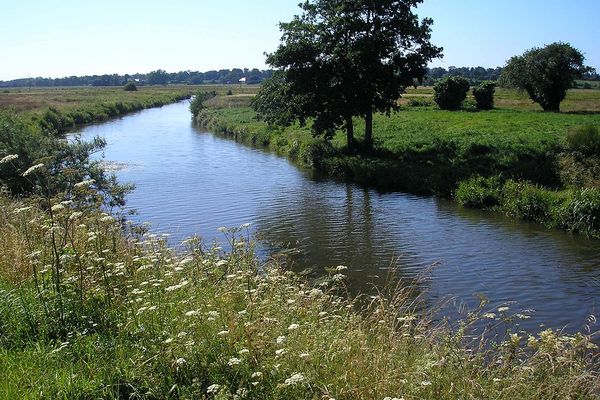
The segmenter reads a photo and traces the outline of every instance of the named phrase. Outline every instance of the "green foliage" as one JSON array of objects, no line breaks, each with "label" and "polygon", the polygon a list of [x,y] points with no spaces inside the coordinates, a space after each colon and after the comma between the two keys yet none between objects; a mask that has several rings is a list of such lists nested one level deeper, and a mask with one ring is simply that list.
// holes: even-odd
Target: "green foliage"
[{"label": "green foliage", "polygon": [[484,81],[477,87],[473,88],[472,92],[476,102],[476,108],[480,110],[490,110],[494,108],[494,95],[496,83],[491,81]]},{"label": "green foliage", "polygon": [[133,81],[130,81],[126,83],[123,88],[126,91],[137,91],[137,87]]},{"label": "green foliage", "polygon": [[[268,56],[267,63],[280,71],[279,75],[261,89],[255,108],[266,121],[279,121],[273,114],[280,113],[286,124],[296,121],[304,122],[311,118],[313,133],[331,138],[337,129],[345,128],[347,136],[347,147],[353,148],[353,117],[365,118],[365,148],[372,147],[372,115],[374,111],[389,112],[397,107],[396,101],[406,88],[425,76],[427,63],[440,55],[441,49],[429,44],[431,20],[426,18],[419,22],[411,9],[422,1],[392,0],[374,2],[362,0],[341,2],[333,0],[318,0],[299,4],[304,13],[292,21],[280,25],[283,32],[282,42],[277,50]],[[268,105],[283,107],[278,109],[267,111]],[[269,93],[274,90],[280,93]]]},{"label": "green foliage", "polygon": [[572,191],[572,195],[560,210],[560,219],[559,226],[570,231],[577,232],[591,236],[600,237],[600,188],[586,188],[579,190]]},{"label": "green foliage", "polygon": [[150,85],[165,85],[170,82],[169,81],[169,77],[170,78],[169,74],[165,71],[161,69],[158,69],[147,74],[147,83]]},{"label": "green foliage", "polygon": [[434,102],[443,110],[455,111],[460,109],[464,100],[465,100],[469,89],[469,83],[465,78],[458,76],[450,76],[437,81],[434,86]]},{"label": "green foliage", "polygon": [[502,183],[498,177],[492,177],[486,178],[481,176],[477,176],[461,182],[460,182],[455,193],[455,200],[460,204],[467,207],[474,208],[488,209],[500,205],[502,201]]},{"label": "green foliage", "polygon": [[209,92],[201,91],[195,94],[192,99],[190,103],[190,111],[192,114],[192,118],[196,118],[202,109],[204,109],[204,103],[205,101],[214,97],[218,94],[214,91]]},{"label": "green foliage", "polygon": [[542,48],[534,48],[527,51],[521,56],[514,56],[507,62],[500,79],[503,85],[518,88],[527,92],[530,97],[535,103],[539,103],[543,110],[556,112],[560,111],[560,103],[564,100],[567,90],[572,87],[574,80],[581,77],[585,73],[593,70],[588,67],[584,66],[584,57],[582,53],[567,43],[558,43],[548,45]]},{"label": "green foliage", "polygon": [[568,148],[573,151],[575,151],[587,156],[594,156],[592,155],[600,156],[600,132],[597,126],[593,125],[586,125],[573,128],[569,130],[566,137]]}]

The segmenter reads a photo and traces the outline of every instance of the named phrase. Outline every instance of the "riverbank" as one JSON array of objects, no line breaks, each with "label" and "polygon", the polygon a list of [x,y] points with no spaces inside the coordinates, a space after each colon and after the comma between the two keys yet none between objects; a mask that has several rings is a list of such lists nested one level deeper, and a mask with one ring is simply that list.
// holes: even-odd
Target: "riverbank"
[{"label": "riverbank", "polygon": [[116,88],[100,87],[24,89],[7,89],[0,92],[0,109],[17,113],[23,118],[28,119],[46,131],[56,134],[61,134],[82,125],[104,121],[147,108],[157,107],[190,98],[196,88],[185,86],[163,86],[159,87],[141,87],[134,91],[124,91],[122,87]]},{"label": "riverbank", "polygon": [[[593,156],[577,163],[577,152],[569,147],[566,137],[570,129],[587,125],[600,125],[600,115],[594,111],[586,111],[590,106],[591,96],[596,95],[600,103],[600,92],[570,94],[568,105],[575,110],[570,113],[554,114],[528,110],[515,92],[502,91],[500,103],[512,105],[485,112],[462,111],[458,112],[441,111],[433,107],[427,93],[420,89],[403,100],[402,110],[389,117],[376,114],[374,122],[375,149],[369,152],[349,153],[344,146],[344,134],[338,133],[330,143],[312,137],[309,128],[296,126],[285,128],[270,127],[256,119],[253,110],[235,96],[217,98],[206,102],[207,106],[198,117],[198,121],[211,131],[235,137],[239,141],[247,144],[264,146],[305,166],[315,168],[330,176],[385,190],[392,190],[454,198],[461,182],[470,182],[478,176],[496,178],[502,183],[513,180],[526,184],[542,196],[547,191],[555,192],[556,202],[534,202],[538,196],[522,197],[519,192],[504,191],[502,196],[514,195],[499,202],[510,202],[522,204],[521,211],[517,212],[485,203],[457,200],[469,207],[492,208],[510,215],[556,227],[593,236],[600,234],[600,224],[595,216],[600,212],[600,203],[588,201],[586,208],[578,207],[577,202],[585,189],[584,197],[595,199],[598,188],[593,180],[581,182],[580,175],[591,175],[597,166]],[[469,188],[480,190],[472,185],[463,185],[461,194],[466,195]],[[575,208],[586,215],[566,216]],[[545,207],[541,212],[526,212],[527,209]],[[361,122],[356,121],[355,132],[362,132]],[[573,218],[588,221],[576,224],[568,221]]]},{"label": "riverbank", "polygon": [[[94,208],[83,208],[60,198],[51,199],[51,213],[40,210],[36,199],[17,201],[2,194],[0,219],[0,391],[2,398],[17,398],[28,392],[28,398],[168,398],[359,399],[410,398],[440,399],[471,398],[526,399],[559,398],[593,398],[600,390],[589,338],[583,335],[567,336],[548,330],[529,336],[515,325],[522,316],[507,307],[491,308],[484,302],[462,320],[433,325],[429,315],[420,314],[409,289],[383,288],[381,295],[357,302],[344,297],[345,266],[332,266],[328,276],[314,284],[280,268],[276,261],[261,262],[255,257],[246,226],[223,230],[234,251],[225,254],[220,248],[206,248],[195,238],[184,241],[187,250],[176,253],[166,246],[164,238],[129,227],[126,231],[118,220]],[[484,343],[479,334],[489,335],[501,327],[509,328],[507,335]],[[91,183],[81,182],[79,195],[90,194]],[[472,327],[483,322],[485,331],[470,332]]]}]

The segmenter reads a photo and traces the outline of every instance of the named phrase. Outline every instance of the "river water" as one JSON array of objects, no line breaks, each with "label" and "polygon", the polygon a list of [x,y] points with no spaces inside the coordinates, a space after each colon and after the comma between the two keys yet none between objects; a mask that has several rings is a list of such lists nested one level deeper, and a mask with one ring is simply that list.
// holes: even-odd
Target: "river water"
[{"label": "river water", "polygon": [[383,284],[393,271],[395,278],[411,283],[420,275],[417,286],[432,305],[447,299],[447,313],[452,314],[464,305],[475,307],[481,294],[490,300],[489,311],[507,303],[511,313],[527,309],[532,318],[521,321],[521,328],[538,331],[541,325],[573,332],[581,329],[590,315],[600,315],[600,241],[513,220],[492,213],[463,209],[448,201],[399,193],[384,193],[350,184],[317,178],[309,171],[300,170],[285,159],[260,149],[251,148],[198,129],[192,125],[187,101],[144,111],[105,123],[84,128],[80,133],[83,138],[104,137],[108,142],[104,155],[107,161],[127,166],[116,173],[120,181],[135,184],[137,188],[128,196],[128,206],[139,213],[132,218],[138,222],[150,221],[153,231],[171,234],[170,239],[174,245],[190,235],[200,235],[206,243],[223,240],[223,235],[216,229],[250,223],[252,232],[260,234],[260,254],[288,248],[299,250],[289,268],[300,270],[311,267],[316,275],[329,266],[346,265],[349,284],[353,291],[369,292]]}]

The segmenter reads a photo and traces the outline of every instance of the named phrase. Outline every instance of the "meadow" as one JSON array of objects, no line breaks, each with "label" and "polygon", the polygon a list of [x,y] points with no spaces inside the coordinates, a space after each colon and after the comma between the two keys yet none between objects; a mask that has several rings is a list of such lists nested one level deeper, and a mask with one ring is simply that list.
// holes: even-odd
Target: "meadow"
[{"label": "meadow", "polygon": [[[250,96],[219,96],[206,102],[207,107],[199,116],[200,122],[213,131],[233,136],[238,140],[251,144],[266,146],[306,166],[317,168],[335,178],[344,179],[386,190],[400,190],[420,194],[456,197],[459,184],[476,177],[496,177],[502,182],[513,180],[529,184],[533,189],[559,191],[556,202],[526,205],[521,208],[546,207],[544,219],[535,214],[501,209],[506,213],[552,226],[593,235],[600,233],[600,224],[593,222],[600,213],[600,204],[588,204],[586,214],[591,225],[583,229],[568,222],[561,209],[582,208],[571,202],[584,189],[592,192],[591,197],[596,198],[597,181],[591,177],[598,168],[597,158],[592,155],[583,155],[569,144],[567,137],[572,130],[587,126],[600,126],[600,91],[578,89],[569,91],[560,113],[546,113],[517,91],[499,88],[496,94],[495,109],[488,111],[475,111],[472,97],[466,100],[462,111],[445,111],[437,109],[432,98],[432,88],[409,89],[399,101],[400,110],[388,116],[379,114],[374,117],[374,150],[349,153],[345,145],[345,134],[339,131],[330,142],[313,137],[308,126],[271,127],[257,120],[254,112],[249,106]],[[359,147],[364,127],[361,120],[355,119],[355,130]],[[485,205],[459,199],[462,204],[473,207],[481,207]],[[533,199],[516,199],[527,203]],[[460,195],[467,191],[464,185]],[[506,195],[519,193],[506,191]]]}]

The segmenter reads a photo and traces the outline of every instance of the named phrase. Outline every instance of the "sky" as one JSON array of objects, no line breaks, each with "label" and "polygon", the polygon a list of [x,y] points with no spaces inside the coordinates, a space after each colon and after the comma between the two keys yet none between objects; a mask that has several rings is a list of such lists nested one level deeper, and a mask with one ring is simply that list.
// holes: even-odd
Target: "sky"
[{"label": "sky", "polygon": [[[281,35],[277,23],[288,21],[301,10],[296,6],[301,0],[162,0],[0,0],[0,80],[33,77],[61,77],[75,75],[148,72],[159,68],[172,72],[187,70],[207,71],[212,69],[251,68],[266,69],[264,52],[276,50]],[[508,58],[532,48],[558,41],[569,42],[585,54],[587,64],[600,70],[600,22],[600,0],[425,0],[416,11],[420,17],[434,18],[432,43],[444,47],[444,58],[433,62],[430,66],[479,66],[490,67],[503,66]]]}]

